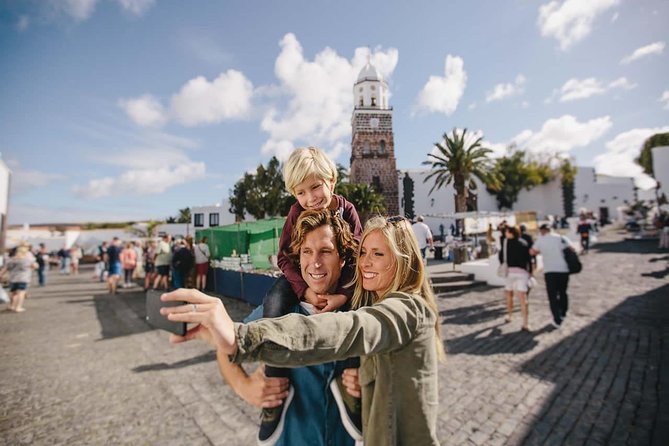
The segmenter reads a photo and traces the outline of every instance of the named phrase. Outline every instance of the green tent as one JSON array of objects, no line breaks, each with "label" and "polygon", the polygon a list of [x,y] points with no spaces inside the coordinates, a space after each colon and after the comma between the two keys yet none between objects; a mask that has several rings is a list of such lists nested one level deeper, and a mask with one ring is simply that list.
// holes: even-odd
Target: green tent
[{"label": "green tent", "polygon": [[196,231],[195,237],[198,241],[203,237],[207,236],[212,259],[218,259],[231,256],[234,249],[237,254],[249,254],[250,260],[257,269],[271,269],[270,256],[278,254],[279,248],[279,240],[283,226],[285,222],[285,217],[278,217],[251,222],[244,222]]}]

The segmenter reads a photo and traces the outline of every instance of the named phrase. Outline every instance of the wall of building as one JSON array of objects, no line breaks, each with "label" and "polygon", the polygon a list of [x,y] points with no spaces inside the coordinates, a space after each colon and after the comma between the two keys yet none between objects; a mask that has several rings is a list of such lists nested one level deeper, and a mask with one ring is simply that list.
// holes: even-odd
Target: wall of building
[{"label": "wall of building", "polygon": [[[575,193],[574,210],[577,214],[581,208],[598,214],[603,206],[608,209],[610,220],[618,219],[618,208],[635,201],[635,191],[634,182],[631,177],[615,177],[596,175],[594,169],[589,167],[579,167],[575,179]],[[452,184],[428,194],[434,183],[434,178],[425,183],[424,179],[430,174],[430,169],[404,169],[398,171],[399,183],[400,213],[406,216],[406,204],[404,200],[404,178],[407,173],[413,181],[414,195],[414,215],[439,214],[451,214],[455,212],[454,188]],[[535,211],[539,220],[545,220],[548,215],[563,216],[564,212],[561,183],[558,178],[544,185],[520,192],[512,211],[520,212]],[[487,192],[484,186],[477,181],[478,211],[498,212],[495,196]],[[434,232],[438,233],[438,222],[426,218],[426,222]],[[669,162],[669,150],[667,150],[667,158],[665,162]],[[665,170],[669,172],[669,167]]]},{"label": "wall of building", "polygon": [[660,147],[656,147],[652,149],[653,167],[655,179],[660,183],[660,188],[658,192],[665,195],[669,200],[669,146],[662,146]]}]

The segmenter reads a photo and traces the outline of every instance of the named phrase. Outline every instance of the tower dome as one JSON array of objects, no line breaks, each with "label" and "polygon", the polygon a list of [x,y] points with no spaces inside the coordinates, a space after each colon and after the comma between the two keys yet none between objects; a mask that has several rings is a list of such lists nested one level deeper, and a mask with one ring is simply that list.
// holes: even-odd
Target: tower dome
[{"label": "tower dome", "polygon": [[366,81],[364,80],[378,81],[383,80],[377,69],[372,65],[370,61],[368,61],[365,66],[361,70],[357,78],[357,82]]}]

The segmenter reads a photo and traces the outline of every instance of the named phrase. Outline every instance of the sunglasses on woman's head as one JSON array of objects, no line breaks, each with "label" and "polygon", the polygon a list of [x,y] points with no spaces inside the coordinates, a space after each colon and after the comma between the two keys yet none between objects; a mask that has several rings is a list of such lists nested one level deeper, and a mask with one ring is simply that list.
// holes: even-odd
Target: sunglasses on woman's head
[{"label": "sunglasses on woman's head", "polygon": [[394,223],[407,220],[402,216],[397,215],[399,216],[392,216],[387,218],[386,221],[389,223]]}]

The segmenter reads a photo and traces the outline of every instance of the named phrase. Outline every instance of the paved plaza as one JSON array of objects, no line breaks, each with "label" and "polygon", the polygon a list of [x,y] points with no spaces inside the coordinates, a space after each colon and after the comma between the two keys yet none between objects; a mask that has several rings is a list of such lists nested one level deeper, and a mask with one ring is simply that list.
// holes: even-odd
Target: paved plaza
[{"label": "paved plaza", "polygon": [[[520,314],[509,324],[504,323],[504,304],[502,288],[482,287],[440,295],[438,299],[448,357],[440,369],[440,412],[438,430],[442,445],[669,445],[669,253],[655,250],[656,242],[626,241],[621,233],[609,232],[583,259],[584,271],[570,278],[570,313],[560,330],[551,327],[543,279],[530,296],[530,333],[520,332]],[[23,314],[0,313],[0,445],[254,445],[260,411],[245,404],[223,381],[218,372],[214,354],[204,343],[194,342],[178,346],[169,345],[167,333],[151,329],[144,321],[144,296],[140,288],[122,289],[117,297],[106,294],[106,287],[92,278],[92,269],[83,269],[79,276],[61,276],[52,271],[46,288],[32,288]],[[234,319],[239,320],[253,308],[244,302],[223,298]],[[434,263],[429,267],[432,272],[452,266]]]}]

